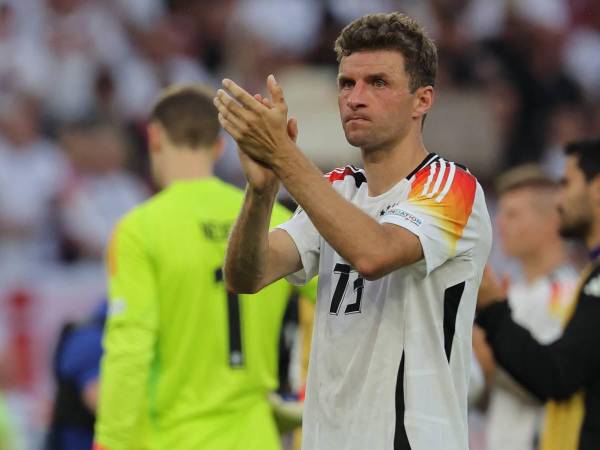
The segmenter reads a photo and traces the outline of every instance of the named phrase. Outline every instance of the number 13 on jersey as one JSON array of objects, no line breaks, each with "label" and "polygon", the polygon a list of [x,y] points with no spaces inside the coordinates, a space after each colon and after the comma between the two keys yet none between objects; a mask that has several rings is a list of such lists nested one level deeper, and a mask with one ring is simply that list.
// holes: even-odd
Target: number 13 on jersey
[{"label": "number 13 on jersey", "polygon": [[[334,315],[338,315],[342,303],[344,299],[348,284],[350,279],[350,275],[357,272],[349,265],[345,264],[337,263],[334,268],[334,273],[339,275],[338,281],[335,289],[330,308],[330,314]],[[361,307],[362,295],[364,287],[364,279],[360,275],[353,281],[354,302],[347,304],[344,312],[347,315],[361,312]]]}]

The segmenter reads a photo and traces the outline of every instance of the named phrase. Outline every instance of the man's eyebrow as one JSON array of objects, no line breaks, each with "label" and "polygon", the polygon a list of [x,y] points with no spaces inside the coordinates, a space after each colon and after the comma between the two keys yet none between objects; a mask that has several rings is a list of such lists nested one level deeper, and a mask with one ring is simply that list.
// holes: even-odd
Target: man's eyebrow
[{"label": "man's eyebrow", "polygon": [[[388,79],[390,75],[384,72],[376,72],[367,75],[362,78],[369,80],[378,79]],[[338,83],[344,81],[354,81],[354,79],[353,78],[343,74],[338,74],[338,78],[337,76]]]},{"label": "man's eyebrow", "polygon": [[365,77],[368,79],[373,79],[380,78],[384,79],[388,78],[388,74],[381,72],[376,73],[370,74]]}]

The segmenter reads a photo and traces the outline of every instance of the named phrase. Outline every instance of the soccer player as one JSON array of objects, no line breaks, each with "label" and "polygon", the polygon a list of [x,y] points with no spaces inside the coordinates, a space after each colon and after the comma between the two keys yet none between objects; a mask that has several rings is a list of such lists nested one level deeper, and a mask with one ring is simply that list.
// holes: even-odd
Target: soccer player
[{"label": "soccer player", "polygon": [[[361,150],[364,170],[348,166],[323,176],[290,139],[286,131],[287,108],[281,88],[272,75],[267,78],[271,101],[266,106],[229,79],[215,99],[221,124],[239,142],[249,182],[242,211],[230,236],[225,268],[226,283],[237,292],[254,292],[285,276],[298,284],[320,275],[303,425],[303,450],[363,450],[368,449],[467,450],[467,396],[475,299],[491,243],[491,226],[482,190],[474,176],[463,167],[425,149],[422,140],[423,119],[433,103],[437,56],[434,44],[415,21],[399,13],[366,15],[352,22],[340,33],[335,46],[339,60],[339,109],[347,141]],[[269,234],[270,211],[280,179],[300,206],[294,218]]]},{"label": "soccer player", "polygon": [[511,309],[505,293],[491,272],[487,273],[481,285],[478,301],[479,312],[476,322],[485,330],[487,340],[498,363],[521,384],[542,401],[551,400],[546,409],[546,417],[540,446],[540,450],[594,450],[600,448],[600,194],[600,140],[589,140],[569,144],[566,149],[567,159],[559,203],[561,218],[561,231],[564,236],[582,239],[589,250],[591,262],[582,274],[571,307],[566,316],[566,323],[563,335],[554,342],[547,344],[539,343],[530,332],[511,319]]},{"label": "soccer player", "polygon": [[[278,450],[281,444],[266,395],[277,387],[277,356],[280,325],[291,286],[285,282],[275,284],[255,297],[227,293],[222,273],[227,236],[243,201],[243,192],[213,177],[213,165],[223,147],[216,111],[212,103],[212,93],[194,85],[170,88],[158,100],[151,113],[148,129],[149,149],[154,177],[163,188],[161,192],[126,215],[117,227],[108,254],[110,307],[104,341],[105,351],[101,367],[100,396],[95,439],[96,449],[117,450],[145,449]],[[290,215],[281,207],[273,203],[273,222],[285,221]]]},{"label": "soccer player", "polygon": [[[564,317],[572,298],[572,291],[576,283],[577,273],[567,262],[565,244],[559,233],[560,221],[557,202],[558,184],[549,178],[536,165],[525,165],[512,169],[501,175],[498,181],[499,204],[496,224],[504,252],[520,263],[523,276],[511,282],[508,296],[513,319],[528,330],[541,342],[550,343],[562,334]],[[491,388],[487,419],[487,450],[532,450],[540,431],[543,414],[543,404],[520,386],[502,370],[496,370],[492,367],[488,378],[494,380]],[[479,345],[486,345],[483,339]]]}]

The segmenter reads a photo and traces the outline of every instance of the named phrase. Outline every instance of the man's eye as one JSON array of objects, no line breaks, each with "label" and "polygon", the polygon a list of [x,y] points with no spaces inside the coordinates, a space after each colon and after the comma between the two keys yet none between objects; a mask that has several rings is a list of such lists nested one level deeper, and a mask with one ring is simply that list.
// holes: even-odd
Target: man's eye
[{"label": "man's eye", "polygon": [[340,82],[340,88],[343,89],[347,89],[352,87],[353,86],[353,82],[349,80],[344,80]]},{"label": "man's eye", "polygon": [[385,80],[381,79],[375,79],[373,83],[374,86],[377,87],[385,87],[386,85],[386,84]]}]

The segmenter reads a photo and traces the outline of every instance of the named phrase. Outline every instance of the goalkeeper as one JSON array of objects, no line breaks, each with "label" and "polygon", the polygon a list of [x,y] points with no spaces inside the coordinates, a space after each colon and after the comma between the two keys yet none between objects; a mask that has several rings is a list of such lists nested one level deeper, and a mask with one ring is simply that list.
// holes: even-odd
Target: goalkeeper
[{"label": "goalkeeper", "polygon": [[[101,365],[99,409],[95,432],[95,449],[118,450],[147,449],[280,450],[279,437],[267,397],[277,386],[277,356],[280,325],[291,286],[281,281],[254,295],[234,295],[226,291],[221,272],[229,230],[241,209],[243,192],[213,177],[213,165],[223,150],[216,110],[212,103],[213,93],[200,87],[186,86],[169,89],[163,93],[152,110],[148,130],[149,151],[154,178],[164,190],[128,213],[116,228],[108,253],[110,309],[104,340],[105,353]],[[273,225],[283,222],[290,214],[276,203],[273,207]],[[295,122],[288,128],[295,133]]]}]

